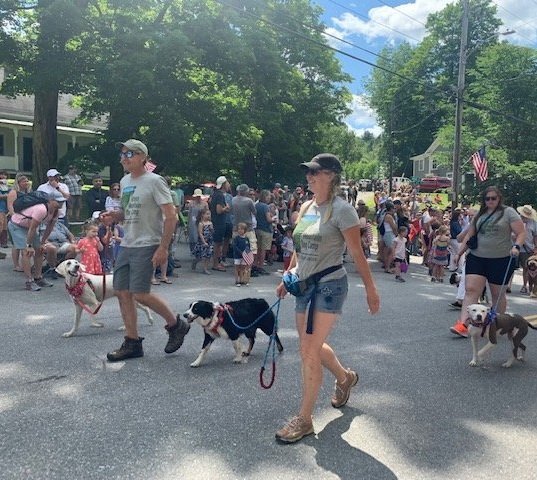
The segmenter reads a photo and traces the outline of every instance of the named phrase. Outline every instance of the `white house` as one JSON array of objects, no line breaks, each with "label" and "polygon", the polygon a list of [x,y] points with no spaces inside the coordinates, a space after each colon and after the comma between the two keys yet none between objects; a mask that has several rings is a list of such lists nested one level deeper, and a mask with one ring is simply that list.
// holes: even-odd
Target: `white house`
[{"label": "white house", "polygon": [[[32,169],[32,134],[34,111],[34,96],[19,96],[13,99],[0,94],[0,169],[13,173],[20,171],[31,173]],[[69,105],[73,97],[69,95],[62,95],[59,100],[57,129],[58,139],[58,159],[75,146],[82,146],[92,143],[97,135],[105,128],[104,124],[97,121],[83,127],[73,127],[73,123],[81,110]],[[4,69],[0,67],[0,85],[4,80]]]}]

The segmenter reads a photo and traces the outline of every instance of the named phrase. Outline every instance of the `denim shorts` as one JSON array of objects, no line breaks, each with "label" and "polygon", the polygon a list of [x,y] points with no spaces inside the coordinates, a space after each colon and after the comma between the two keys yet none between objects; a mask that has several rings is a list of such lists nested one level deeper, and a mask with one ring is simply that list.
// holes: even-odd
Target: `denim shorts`
[{"label": "denim shorts", "polygon": [[340,278],[320,283],[312,286],[307,289],[302,296],[296,298],[295,313],[304,313],[315,288],[315,311],[338,314],[342,313],[342,308],[348,292],[348,284],[347,275]]},{"label": "denim shorts", "polygon": [[385,233],[382,238],[386,247],[391,248],[395,239],[395,234],[392,232],[385,232]]},{"label": "denim shorts", "polygon": [[[12,239],[14,248],[20,250],[24,250],[28,244],[27,240],[28,230],[30,229],[19,226],[11,221],[8,221],[8,229]],[[38,249],[40,245],[40,235],[36,232],[33,239],[30,243],[33,245],[34,249]]]}]

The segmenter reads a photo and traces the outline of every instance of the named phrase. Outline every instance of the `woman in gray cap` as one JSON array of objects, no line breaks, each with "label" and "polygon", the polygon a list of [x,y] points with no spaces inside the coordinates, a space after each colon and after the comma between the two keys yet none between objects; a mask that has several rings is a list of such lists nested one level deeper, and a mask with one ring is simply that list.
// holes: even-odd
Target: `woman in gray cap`
[{"label": "woman in gray cap", "polygon": [[[293,235],[296,250],[289,267],[297,273],[301,281],[305,281],[305,290],[296,297],[296,323],[299,339],[302,364],[302,397],[299,414],[294,417],[276,433],[276,440],[285,443],[293,443],[314,432],[312,420],[313,409],[322,383],[323,369],[328,369],[336,379],[334,393],[330,401],[334,408],[343,407],[348,401],[352,387],[358,383],[358,374],[353,370],[344,368],[332,348],[326,341],[342,309],[348,288],[346,271],[342,264],[345,247],[351,252],[357,270],[363,279],[370,313],[377,313],[380,303],[375,284],[361,245],[360,226],[356,210],[347,202],[337,195],[341,180],[342,168],[338,158],[331,154],[319,154],[309,162],[300,165],[305,172],[309,190],[314,194],[313,199],[303,204]],[[281,299],[287,294],[287,286],[283,281],[277,288],[277,294]],[[309,313],[305,314],[309,303]]]}]

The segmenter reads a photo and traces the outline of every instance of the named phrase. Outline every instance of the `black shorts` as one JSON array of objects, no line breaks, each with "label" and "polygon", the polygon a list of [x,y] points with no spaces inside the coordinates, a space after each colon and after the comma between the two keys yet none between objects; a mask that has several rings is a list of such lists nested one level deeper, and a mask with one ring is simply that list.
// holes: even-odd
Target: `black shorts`
[{"label": "black shorts", "polygon": [[[466,260],[465,271],[466,275],[477,275],[485,277],[490,284],[501,285],[506,285],[508,284],[517,264],[517,259],[509,256],[500,258],[492,258],[478,257],[470,253],[468,253]],[[506,275],[508,268],[509,270]]]},{"label": "black shorts", "polygon": [[213,237],[213,241],[216,243],[222,243],[224,239],[226,230],[226,224],[225,222],[219,223],[213,223],[214,227]]}]

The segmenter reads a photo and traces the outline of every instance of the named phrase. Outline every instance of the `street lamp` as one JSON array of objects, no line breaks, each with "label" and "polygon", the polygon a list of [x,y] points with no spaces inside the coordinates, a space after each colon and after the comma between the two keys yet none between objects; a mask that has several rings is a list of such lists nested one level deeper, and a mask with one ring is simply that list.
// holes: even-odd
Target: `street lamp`
[{"label": "street lamp", "polygon": [[[452,192],[452,213],[458,206],[458,201],[460,190],[460,179],[461,175],[460,168],[461,134],[463,107],[463,100],[465,85],[465,78],[466,62],[471,54],[475,51],[475,48],[469,51],[467,50],[468,28],[468,13],[469,11],[468,0],[463,0],[462,28],[460,49],[459,54],[459,63],[458,82],[456,92],[455,132],[454,144],[453,161]],[[513,30],[507,30],[504,32],[498,32],[479,42],[477,46],[499,35],[509,35],[516,32]]]}]

